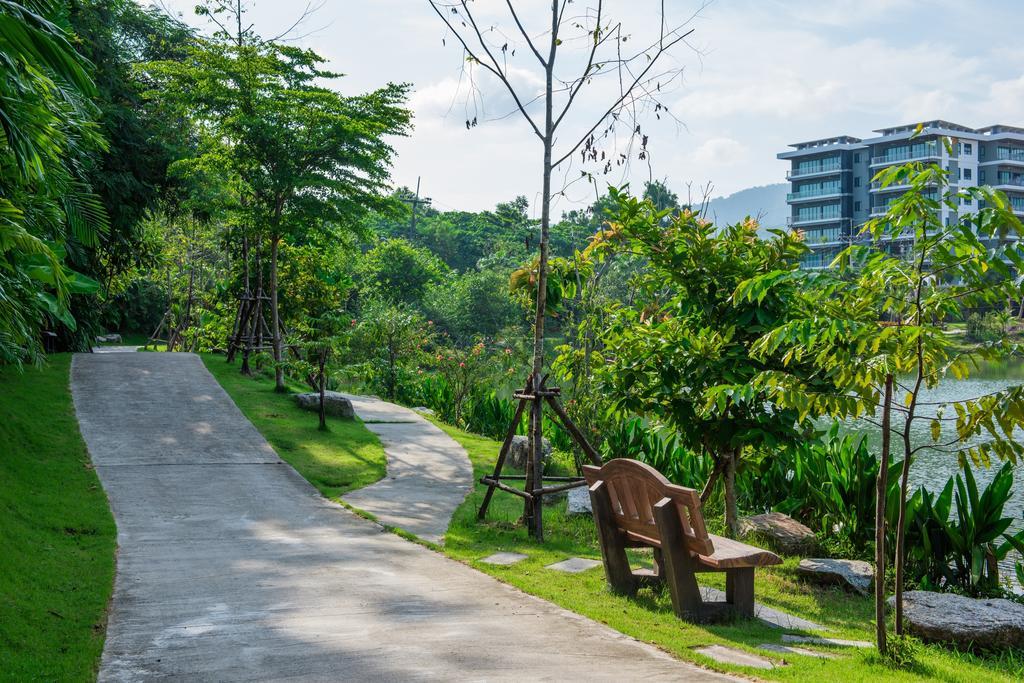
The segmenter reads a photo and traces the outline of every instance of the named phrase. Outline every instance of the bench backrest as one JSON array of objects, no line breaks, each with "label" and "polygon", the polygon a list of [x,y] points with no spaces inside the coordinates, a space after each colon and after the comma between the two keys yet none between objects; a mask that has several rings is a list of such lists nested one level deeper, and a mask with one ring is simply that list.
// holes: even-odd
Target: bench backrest
[{"label": "bench backrest", "polygon": [[686,539],[688,549],[694,553],[707,556],[714,552],[713,544],[707,532],[702,513],[699,493],[693,489],[672,484],[658,471],[646,464],[635,460],[621,458],[609,461],[601,467],[583,466],[584,476],[591,487],[600,480],[606,483],[617,525],[622,530],[635,541],[660,543],[660,535],[654,519],[653,506],[665,497],[674,501]]}]

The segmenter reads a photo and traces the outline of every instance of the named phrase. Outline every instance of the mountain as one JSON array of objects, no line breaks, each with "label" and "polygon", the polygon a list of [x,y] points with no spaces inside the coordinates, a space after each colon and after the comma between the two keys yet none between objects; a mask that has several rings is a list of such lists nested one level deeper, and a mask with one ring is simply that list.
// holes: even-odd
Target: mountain
[{"label": "mountain", "polygon": [[763,229],[785,227],[790,211],[785,199],[790,187],[788,182],[744,189],[728,196],[711,199],[708,204],[707,217],[719,226],[739,222],[747,216],[760,217],[760,224]]}]

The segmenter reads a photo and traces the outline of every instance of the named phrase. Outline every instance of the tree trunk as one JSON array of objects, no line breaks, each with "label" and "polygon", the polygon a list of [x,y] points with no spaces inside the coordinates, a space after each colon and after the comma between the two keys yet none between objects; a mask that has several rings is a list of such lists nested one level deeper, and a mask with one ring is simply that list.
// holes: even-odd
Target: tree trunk
[{"label": "tree trunk", "polygon": [[724,468],[724,463],[719,457],[715,457],[713,468],[703,489],[700,496],[702,504],[706,504],[714,490],[714,488]]},{"label": "tree trunk", "polygon": [[282,362],[282,344],[278,300],[278,255],[280,238],[276,236],[271,238],[271,254],[270,277],[272,326],[272,335],[273,355],[275,363],[275,391],[282,393],[286,392]]},{"label": "tree trunk", "polygon": [[724,482],[725,486],[725,508],[726,524],[729,534],[733,538],[737,538],[739,534],[739,526],[737,500],[735,486],[737,461],[740,449],[736,449],[725,454]]},{"label": "tree trunk", "polygon": [[895,560],[895,608],[894,615],[895,633],[903,636],[903,594],[905,551],[905,533],[907,498],[911,460],[910,424],[908,420],[904,430],[903,438],[904,442],[904,459],[901,474],[899,508],[896,537]]},{"label": "tree trunk", "polygon": [[326,431],[327,427],[325,409],[325,392],[326,378],[325,374],[326,358],[326,353],[322,351],[318,355],[319,365],[319,430]]},{"label": "tree trunk", "polygon": [[[552,0],[552,23],[549,55],[545,69],[546,84],[545,93],[545,128],[543,140],[543,178],[541,212],[541,234],[539,252],[532,375],[535,391],[540,387],[543,373],[545,332],[544,327],[546,311],[546,295],[551,194],[552,150],[554,139],[554,64],[558,41],[558,1]],[[531,414],[535,415],[531,425],[529,457],[533,464],[532,483],[534,490],[542,487],[542,475],[540,468],[543,450],[542,445],[542,414],[541,402],[537,401]],[[542,507],[539,500],[535,505],[527,498],[524,510],[524,518],[528,508],[532,508],[530,529],[537,540],[543,540]]]},{"label": "tree trunk", "polygon": [[876,481],[875,562],[875,600],[876,642],[879,652],[882,656],[887,655],[885,601],[885,559],[886,497],[888,485],[888,474],[891,439],[890,429],[893,386],[893,375],[886,375],[883,404],[882,428],[882,444],[879,471]]}]

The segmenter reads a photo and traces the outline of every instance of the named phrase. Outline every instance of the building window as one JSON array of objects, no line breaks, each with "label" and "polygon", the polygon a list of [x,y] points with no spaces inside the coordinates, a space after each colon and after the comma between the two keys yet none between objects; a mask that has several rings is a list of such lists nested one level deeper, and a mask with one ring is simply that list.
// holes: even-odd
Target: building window
[{"label": "building window", "polygon": [[961,200],[961,204],[965,206],[972,206],[974,200],[970,197],[962,197]]},{"label": "building window", "polygon": [[979,182],[984,183],[986,179],[985,176],[985,170],[979,170]]},{"label": "building window", "polygon": [[964,179],[969,180],[973,179],[972,178],[972,169],[970,168],[965,168],[963,169],[962,170]]},{"label": "building window", "polygon": [[984,146],[980,146],[979,149],[979,157],[981,158],[985,158],[985,155],[986,149]]},{"label": "building window", "polygon": [[972,147],[973,147],[971,143],[964,143],[963,145],[963,149],[964,155],[972,155]]},{"label": "building window", "polygon": [[854,187],[860,187],[861,185],[861,178],[857,175],[854,179]]},{"label": "building window", "polygon": [[855,201],[854,204],[854,211],[859,212],[861,211],[861,202],[859,201]]},{"label": "building window", "polygon": [[860,163],[860,153],[854,153],[854,158],[853,156],[854,163]]}]

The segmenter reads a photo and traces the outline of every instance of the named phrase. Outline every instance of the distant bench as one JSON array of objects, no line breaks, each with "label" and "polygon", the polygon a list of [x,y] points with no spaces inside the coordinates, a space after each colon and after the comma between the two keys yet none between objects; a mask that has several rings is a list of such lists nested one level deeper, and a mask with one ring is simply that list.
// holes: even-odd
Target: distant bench
[{"label": "distant bench", "polygon": [[[754,617],[754,570],[759,567],[781,564],[781,559],[774,553],[736,541],[707,533],[699,495],[695,490],[671,484],[666,478],[650,466],[635,460],[613,459],[601,467],[584,466],[584,475],[589,485],[595,522],[597,526],[607,579],[614,591],[631,595],[643,584],[664,581],[668,583],[675,613],[681,619],[700,622],[717,620],[731,616]],[[726,572],[726,603],[703,601],[696,579],[696,572]],[[632,571],[626,555],[626,547],[653,547],[655,555],[655,571]]]}]

